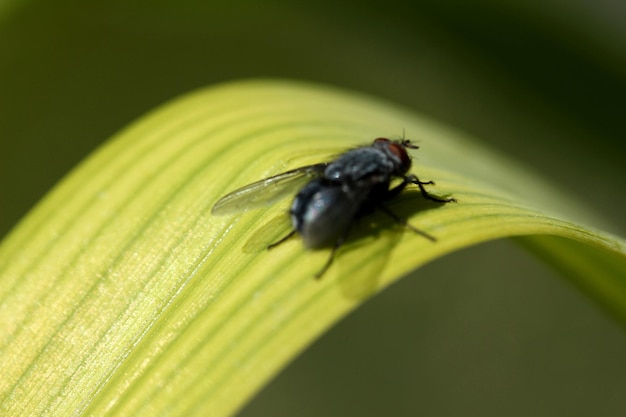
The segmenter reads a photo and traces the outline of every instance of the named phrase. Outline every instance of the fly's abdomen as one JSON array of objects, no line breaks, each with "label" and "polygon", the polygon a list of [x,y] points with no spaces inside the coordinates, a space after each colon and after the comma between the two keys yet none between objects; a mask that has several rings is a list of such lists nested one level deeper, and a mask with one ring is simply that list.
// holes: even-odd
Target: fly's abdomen
[{"label": "fly's abdomen", "polygon": [[352,222],[356,213],[360,207],[361,201],[355,201],[355,196],[348,194],[342,189],[341,185],[328,183],[322,179],[316,179],[307,184],[295,197],[291,210],[291,217],[293,226],[301,236],[305,245],[309,248],[318,248],[333,245],[340,236],[344,234]]}]

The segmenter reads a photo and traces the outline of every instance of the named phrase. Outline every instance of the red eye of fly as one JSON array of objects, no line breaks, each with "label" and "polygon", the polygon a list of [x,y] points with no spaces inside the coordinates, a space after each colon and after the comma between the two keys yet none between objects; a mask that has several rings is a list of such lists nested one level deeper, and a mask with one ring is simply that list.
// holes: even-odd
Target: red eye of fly
[{"label": "red eye of fly", "polygon": [[418,147],[411,144],[410,140],[406,139],[399,141],[393,141],[389,139],[385,138],[378,138],[374,140],[374,146],[387,149],[400,161],[400,165],[398,171],[403,174],[410,168],[411,164],[411,159],[406,150],[406,148],[417,149]]},{"label": "red eye of fly", "polygon": [[397,142],[390,142],[387,146],[389,150],[393,155],[397,157],[400,162],[400,170],[402,173],[407,172],[411,165],[411,160],[405,148],[404,144]]}]

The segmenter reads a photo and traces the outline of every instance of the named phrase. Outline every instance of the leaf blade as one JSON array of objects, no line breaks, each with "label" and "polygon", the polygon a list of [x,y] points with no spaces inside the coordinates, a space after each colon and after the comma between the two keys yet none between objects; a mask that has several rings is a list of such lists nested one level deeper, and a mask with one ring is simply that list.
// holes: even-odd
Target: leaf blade
[{"label": "leaf blade", "polygon": [[[608,268],[597,268],[584,283],[586,290],[626,321],[626,293],[620,273],[626,261],[625,241],[555,215],[577,207],[510,162],[433,123],[385,103],[323,87],[288,82],[252,81],[225,85],[192,94],[154,112],[118,135],[59,185],[4,242],[0,250],[0,313],[9,319],[0,326],[0,347],[12,361],[5,364],[0,393],[5,411],[36,414],[127,415],[157,414],[182,415],[229,415],[281,367],[325,329],[370,296],[421,265],[454,250],[491,239],[514,236],[550,235],[567,237],[611,253],[609,260],[573,245],[589,257],[584,268],[593,268],[595,258]],[[209,210],[218,198],[234,188],[294,167],[324,161],[337,152],[380,136],[399,134],[402,127],[422,140],[414,168],[423,180],[436,180],[431,192],[457,197],[459,204],[430,205],[407,192],[393,206],[411,222],[439,239],[435,244],[411,233],[382,229],[373,244],[350,243],[321,282],[311,279],[326,259],[327,251],[306,252],[296,239],[269,253],[241,250],[250,236],[271,218],[284,213],[284,205],[232,216],[212,217]],[[566,265],[569,240],[519,238],[559,264]],[[361,270],[371,264],[376,276],[363,275],[351,282],[367,289],[348,294],[345,289],[347,271]],[[370,246],[385,259],[358,255]],[[602,274],[609,276],[610,290],[603,289]]]}]

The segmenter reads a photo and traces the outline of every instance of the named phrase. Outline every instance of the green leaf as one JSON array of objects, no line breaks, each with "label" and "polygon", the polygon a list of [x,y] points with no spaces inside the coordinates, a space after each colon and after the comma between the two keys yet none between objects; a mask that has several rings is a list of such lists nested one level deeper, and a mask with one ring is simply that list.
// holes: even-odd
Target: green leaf
[{"label": "green leaf", "polygon": [[[1,366],[0,393],[3,415],[229,416],[315,338],[368,297],[427,262],[454,250],[493,239],[512,236],[561,270],[624,323],[626,319],[626,242],[584,224],[598,224],[586,210],[500,155],[484,150],[474,141],[405,110],[367,97],[319,86],[277,81],[251,81],[223,85],[188,95],[153,112],[112,139],[59,184],[6,239],[0,248],[0,338]],[[268,253],[264,246],[288,233],[287,200],[269,207],[229,216],[211,216],[211,207],[220,196],[248,183],[302,165],[323,161],[349,147],[366,143],[379,136],[400,137],[403,132],[421,146],[414,154],[413,170],[423,180],[435,180],[429,191],[439,196],[453,195],[459,203],[438,205],[424,201],[416,191],[405,191],[391,207],[415,226],[438,238],[434,243],[375,214],[358,222],[354,238],[340,251],[335,262],[320,281],[312,278],[328,258],[329,250],[308,251],[294,238]]]}]

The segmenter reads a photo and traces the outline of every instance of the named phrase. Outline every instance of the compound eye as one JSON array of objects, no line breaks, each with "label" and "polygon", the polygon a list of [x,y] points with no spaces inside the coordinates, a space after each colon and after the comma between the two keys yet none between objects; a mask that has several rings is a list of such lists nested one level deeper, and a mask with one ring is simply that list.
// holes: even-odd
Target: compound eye
[{"label": "compound eye", "polygon": [[391,140],[386,138],[382,138],[382,137],[380,138],[376,138],[374,141],[374,145],[386,145],[391,142]]},{"label": "compound eye", "polygon": [[395,155],[399,160],[400,162],[401,171],[402,173],[407,172],[411,165],[411,160],[408,154],[404,145],[404,144],[393,142],[388,145],[388,148],[394,156]]}]

